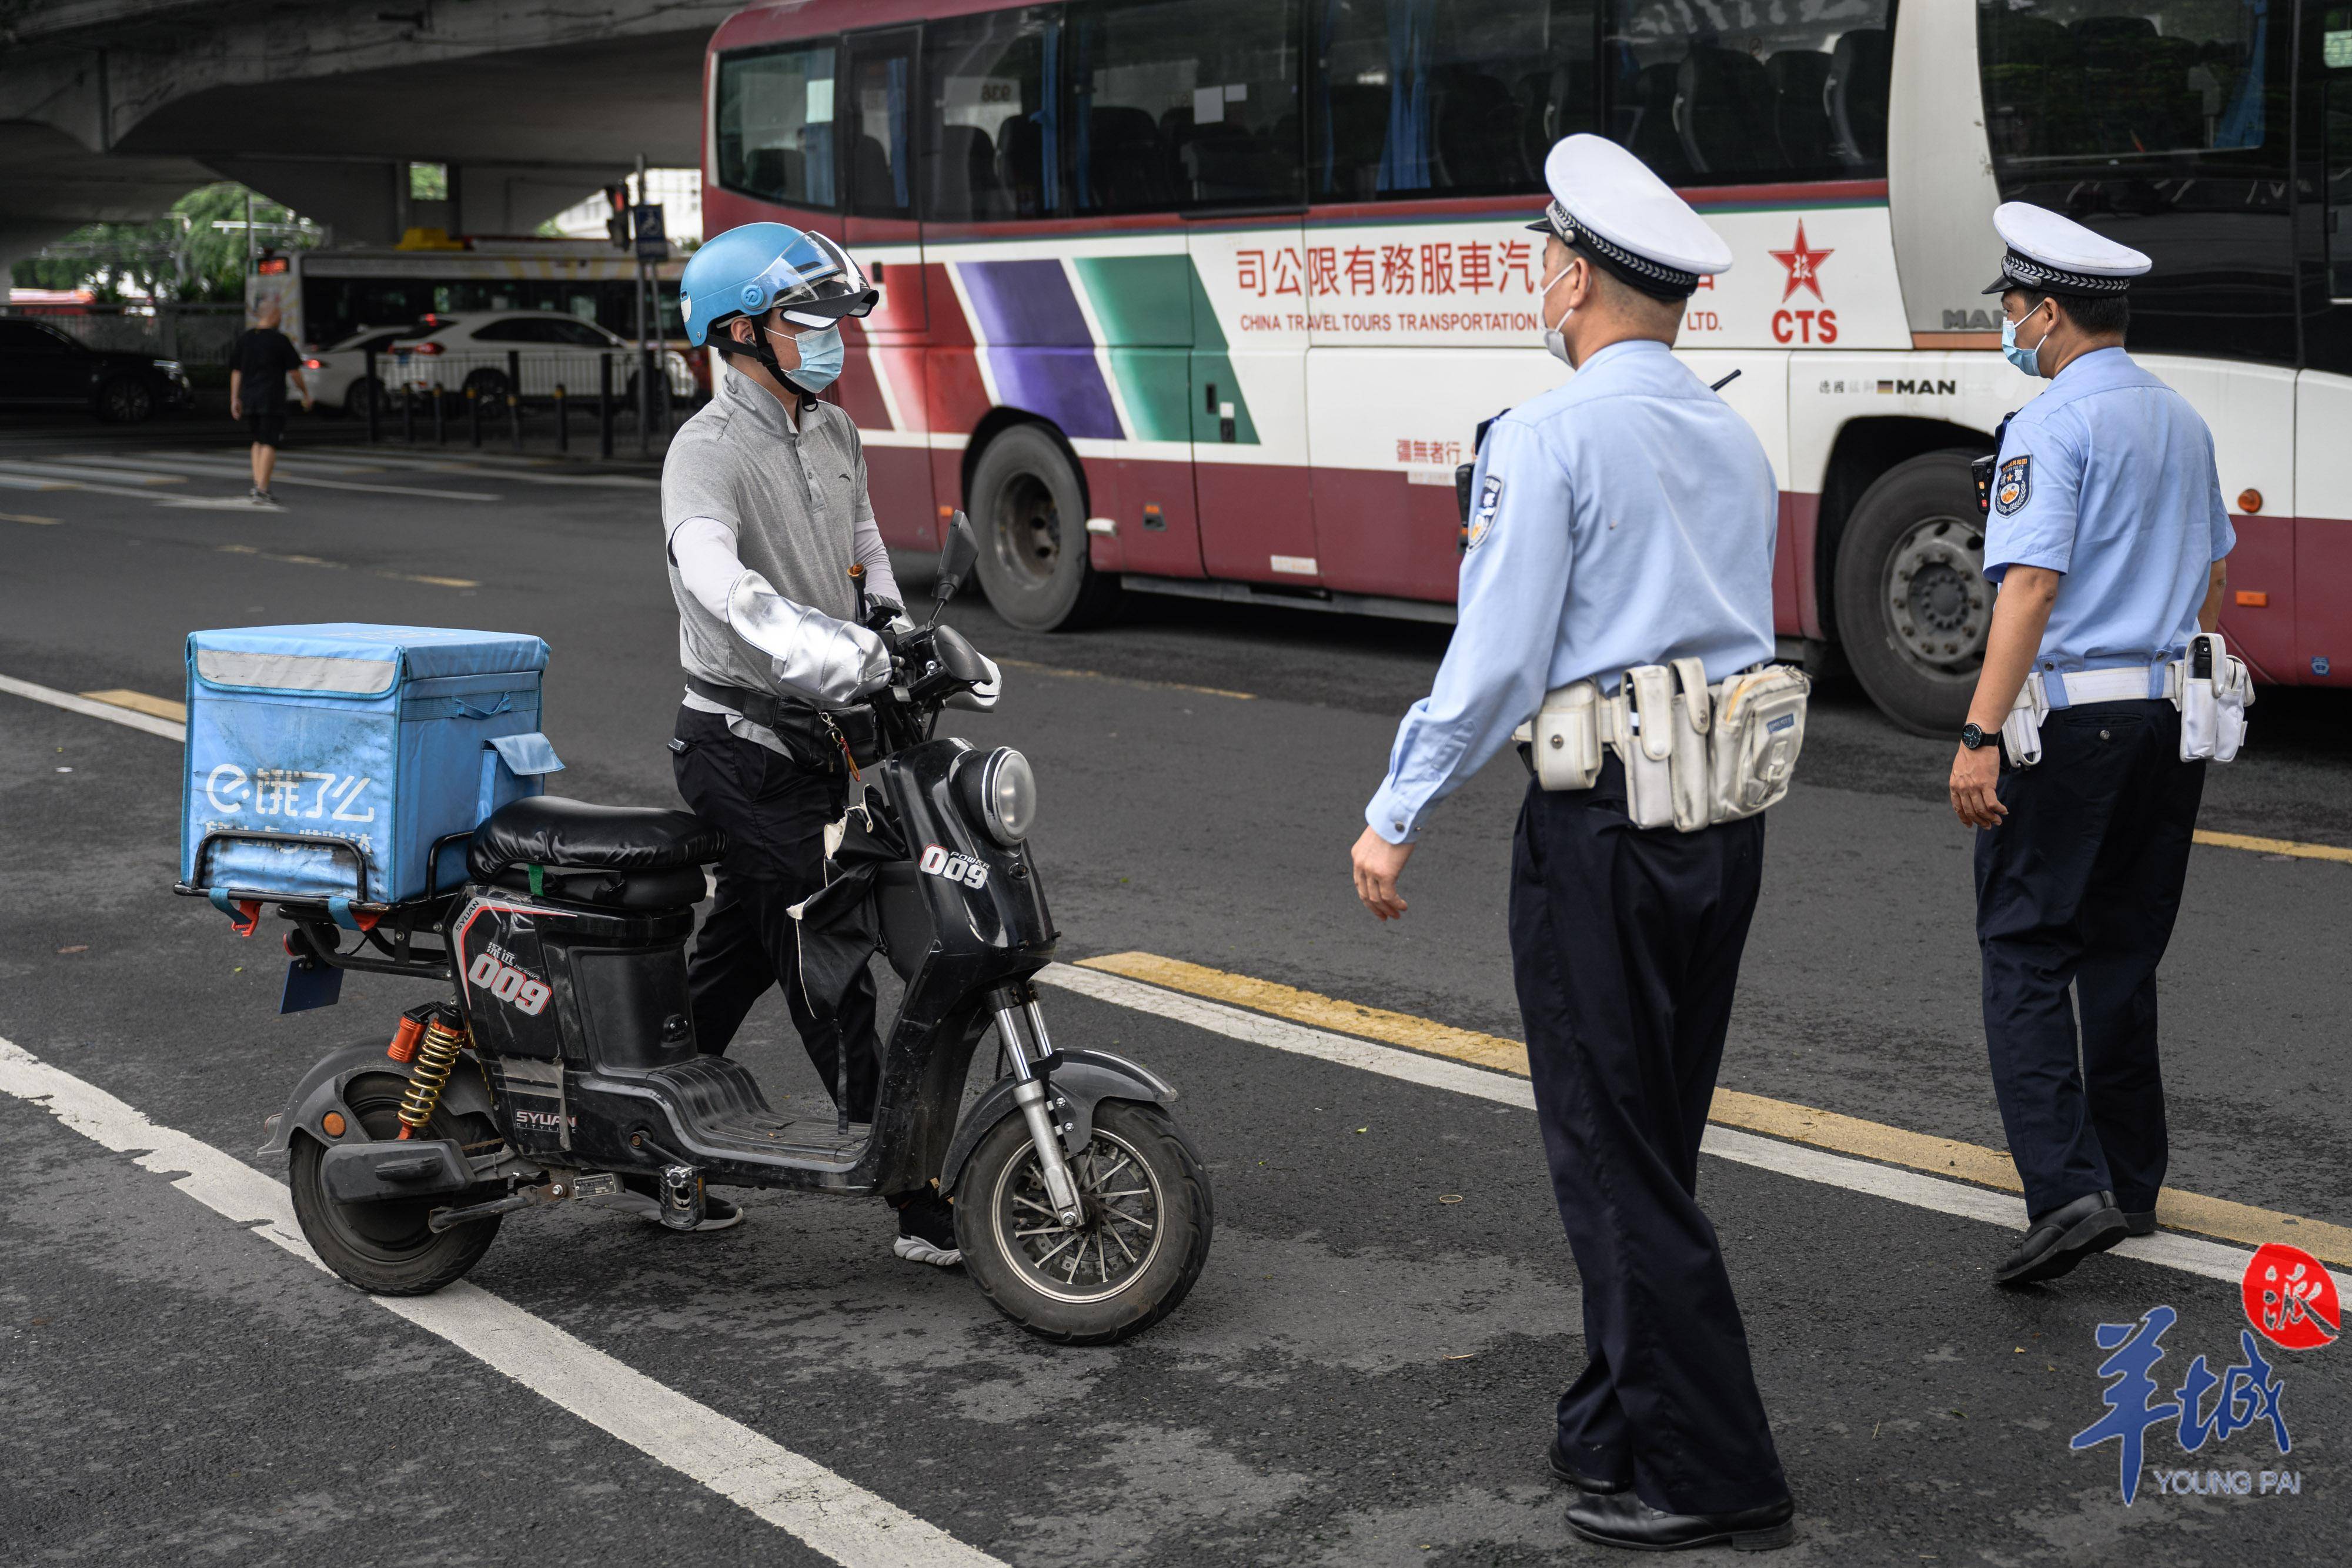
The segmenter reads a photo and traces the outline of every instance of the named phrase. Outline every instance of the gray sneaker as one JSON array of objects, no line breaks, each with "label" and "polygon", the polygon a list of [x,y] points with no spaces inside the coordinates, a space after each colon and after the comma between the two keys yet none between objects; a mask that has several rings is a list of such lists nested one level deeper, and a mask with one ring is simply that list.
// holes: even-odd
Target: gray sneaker
[{"label": "gray sneaker", "polygon": [[895,1205],[898,1218],[898,1233],[894,1243],[895,1255],[903,1260],[945,1268],[960,1265],[962,1258],[955,1237],[952,1207],[934,1191],[926,1190]]}]

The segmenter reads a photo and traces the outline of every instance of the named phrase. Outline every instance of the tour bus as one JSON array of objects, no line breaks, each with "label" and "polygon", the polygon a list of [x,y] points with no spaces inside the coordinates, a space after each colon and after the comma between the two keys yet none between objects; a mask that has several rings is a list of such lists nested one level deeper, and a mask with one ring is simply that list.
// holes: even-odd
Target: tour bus
[{"label": "tour bus", "polygon": [[840,236],[882,287],[834,393],[862,429],[877,512],[893,545],[934,549],[944,514],[964,506],[981,532],[982,585],[1008,620],[1045,629],[1098,616],[1122,589],[1449,621],[1460,562],[1454,477],[1481,423],[1566,374],[1539,347],[1541,161],[1558,138],[1584,130],[1620,140],[1684,193],[1733,246],[1738,263],[1692,298],[1677,351],[1754,425],[1780,485],[1774,609],[1785,652],[1839,652],[1890,716],[1923,733],[1958,730],[1980,659],[1990,609],[1969,462],[2040,386],[2000,358],[1992,209],[2006,198],[2057,208],[2150,255],[2156,270],[2132,289],[2132,350],[2210,421],[2237,534],[2223,626],[2268,683],[2352,685],[2352,7],[2312,0],[1085,0],[1011,7],[986,0],[804,0],[740,11],[718,29],[707,58],[703,170],[709,229],[772,218]]}]

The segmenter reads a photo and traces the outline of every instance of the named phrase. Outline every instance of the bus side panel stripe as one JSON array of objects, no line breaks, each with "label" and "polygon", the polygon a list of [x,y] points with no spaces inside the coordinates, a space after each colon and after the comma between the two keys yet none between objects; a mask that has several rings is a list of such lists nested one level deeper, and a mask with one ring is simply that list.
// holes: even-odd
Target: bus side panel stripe
[{"label": "bus side panel stripe", "polygon": [[956,264],[1001,393],[1005,404],[1045,415],[1073,437],[1119,439],[1125,436],[1094,353],[1093,339],[1058,258]]}]

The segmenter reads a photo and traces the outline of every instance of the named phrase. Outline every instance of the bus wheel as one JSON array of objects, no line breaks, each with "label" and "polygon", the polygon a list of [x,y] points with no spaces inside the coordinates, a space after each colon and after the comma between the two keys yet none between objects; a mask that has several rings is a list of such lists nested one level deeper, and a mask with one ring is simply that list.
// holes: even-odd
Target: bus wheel
[{"label": "bus wheel", "polygon": [[1984,653],[1993,599],[1992,587],[1982,579],[1984,521],[1976,506],[1970,450],[1933,452],[1898,465],[1874,482],[1858,502],[1842,537],[1835,573],[1835,621],[1843,653],[1867,694],[1895,724],[1916,734],[1955,737],[1964,723]]},{"label": "bus wheel", "polygon": [[1009,428],[989,444],[972,475],[970,516],[981,546],[976,572],[995,612],[1016,627],[1039,631],[1076,629],[1106,616],[1116,600],[1117,585],[1089,564],[1084,495],[1079,479],[1059,444],[1039,426],[1025,424]]}]

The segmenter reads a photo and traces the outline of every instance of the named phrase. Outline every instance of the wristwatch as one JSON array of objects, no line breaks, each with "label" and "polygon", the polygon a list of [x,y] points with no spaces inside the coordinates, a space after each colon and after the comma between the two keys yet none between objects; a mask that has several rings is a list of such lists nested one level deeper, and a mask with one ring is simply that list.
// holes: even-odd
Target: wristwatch
[{"label": "wristwatch", "polygon": [[1965,724],[1960,735],[1960,742],[1963,747],[1972,751],[1981,748],[1991,737],[1980,726],[1973,722]]}]

